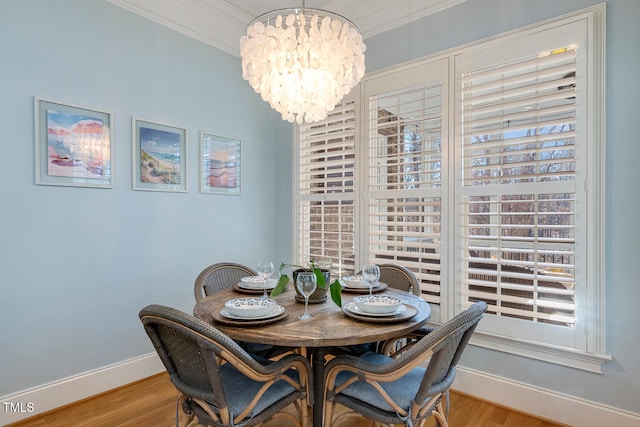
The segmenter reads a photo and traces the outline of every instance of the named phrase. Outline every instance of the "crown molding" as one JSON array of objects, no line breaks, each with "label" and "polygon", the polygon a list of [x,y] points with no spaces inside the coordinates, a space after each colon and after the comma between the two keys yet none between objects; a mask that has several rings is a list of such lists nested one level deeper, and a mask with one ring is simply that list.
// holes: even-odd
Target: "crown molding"
[{"label": "crown molding", "polygon": [[[256,17],[268,11],[285,7],[292,7],[293,3],[282,0],[155,0],[107,0],[111,3],[235,56],[239,56],[239,39],[244,34],[247,24]],[[328,10],[343,16],[353,22],[358,28],[364,39],[407,24],[418,19],[464,2],[467,0],[429,0],[398,2],[391,2],[387,0],[308,0],[306,7]]]}]

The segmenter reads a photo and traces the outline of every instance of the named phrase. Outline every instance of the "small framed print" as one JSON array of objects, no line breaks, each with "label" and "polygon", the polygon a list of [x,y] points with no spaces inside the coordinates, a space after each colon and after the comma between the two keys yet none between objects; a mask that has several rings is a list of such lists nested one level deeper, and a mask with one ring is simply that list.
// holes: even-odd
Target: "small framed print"
[{"label": "small framed print", "polygon": [[134,190],[183,192],[187,191],[187,177],[186,173],[187,163],[187,129],[176,126],[133,118],[132,129],[133,133],[132,140],[133,153],[132,157],[133,165],[133,181],[132,186]]},{"label": "small framed print", "polygon": [[241,143],[240,139],[211,134],[203,131],[200,136],[201,144],[200,167],[201,171],[200,178],[200,188],[202,193],[237,195],[241,195],[241,160],[242,156]]},{"label": "small framed print", "polygon": [[104,188],[112,188],[112,165],[113,147],[112,140],[113,126],[111,113],[90,108],[43,99],[35,97],[35,184],[41,185],[70,186]]}]

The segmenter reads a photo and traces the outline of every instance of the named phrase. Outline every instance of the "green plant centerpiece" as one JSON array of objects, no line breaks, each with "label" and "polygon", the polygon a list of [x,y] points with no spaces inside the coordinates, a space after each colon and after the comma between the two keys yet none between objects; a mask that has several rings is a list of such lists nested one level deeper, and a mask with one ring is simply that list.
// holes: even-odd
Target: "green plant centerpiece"
[{"label": "green plant centerpiece", "polygon": [[[305,271],[312,271],[316,277],[317,285],[317,290],[313,293],[309,299],[309,303],[318,302],[322,302],[326,300],[327,289],[332,300],[338,307],[342,308],[341,291],[342,287],[337,279],[329,285],[328,283],[330,280],[330,269],[323,268],[312,260],[311,260],[308,267],[292,264],[281,263],[279,268],[280,278],[277,284],[270,293],[270,297],[275,297],[284,291],[288,285],[291,279],[287,274],[283,273],[286,269],[291,269],[294,282],[298,273]],[[298,293],[297,288],[295,293]]]}]

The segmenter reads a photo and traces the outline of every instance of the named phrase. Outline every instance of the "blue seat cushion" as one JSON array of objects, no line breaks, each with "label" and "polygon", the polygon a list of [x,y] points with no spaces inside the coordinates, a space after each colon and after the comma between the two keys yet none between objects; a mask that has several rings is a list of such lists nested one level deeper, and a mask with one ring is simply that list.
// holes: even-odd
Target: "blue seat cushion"
[{"label": "blue seat cushion", "polygon": [[[264,383],[259,382],[249,379],[230,364],[226,363],[220,368],[220,372],[230,412],[234,418],[245,409],[258,392]],[[267,408],[295,391],[295,388],[284,380],[280,380],[275,383],[265,392],[256,405],[251,413],[250,417],[259,414]],[[290,369],[285,374],[298,383],[299,378],[296,370]]]},{"label": "blue seat cushion", "polygon": [[[380,384],[385,391],[399,406],[408,411],[419,388],[425,372],[425,368],[421,367],[416,367],[403,377],[393,381]],[[379,392],[371,385],[363,381],[358,381],[345,388],[341,393],[345,395],[364,402],[379,409],[391,412],[395,412],[393,408],[387,403]],[[367,352],[360,358],[377,365],[382,365],[393,361],[390,357],[374,352]],[[336,387],[356,374],[350,372],[344,371],[338,374],[336,378]]]}]

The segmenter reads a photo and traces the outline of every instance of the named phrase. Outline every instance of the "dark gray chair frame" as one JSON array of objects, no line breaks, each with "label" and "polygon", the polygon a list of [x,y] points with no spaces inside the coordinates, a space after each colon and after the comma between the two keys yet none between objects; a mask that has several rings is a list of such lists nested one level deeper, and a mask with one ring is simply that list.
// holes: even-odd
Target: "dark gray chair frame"
[{"label": "dark gray chair frame", "polygon": [[421,291],[419,281],[413,272],[407,268],[403,266],[395,264],[387,264],[379,264],[380,272],[380,281],[394,288],[410,292],[417,296],[421,296]]},{"label": "dark gray chair frame", "polygon": [[[235,342],[223,333],[197,318],[172,308],[159,305],[150,305],[140,311],[139,316],[145,329],[166,369],[172,382],[179,392],[179,401],[188,419],[184,424],[194,425],[202,424],[212,426],[253,426],[275,417],[287,418],[299,426],[307,426],[309,422],[310,407],[313,398],[312,371],[306,358],[300,355],[289,354],[277,361],[257,362]],[[297,417],[284,408],[292,404],[297,408]],[[176,425],[179,417],[176,413]]]},{"label": "dark gray chair frame", "polygon": [[[447,426],[447,412],[443,408],[443,400],[455,378],[457,364],[468,342],[487,307],[485,302],[477,302],[461,313],[412,344],[406,351],[400,350],[394,358],[372,352],[359,357],[348,355],[339,356],[328,362],[325,372],[325,426],[330,427],[333,422],[333,410],[336,403],[343,405],[353,412],[343,412],[337,419],[358,414],[383,424],[403,424],[416,427],[421,426],[433,415],[439,425]],[[421,366],[426,362],[426,369]]]},{"label": "dark gray chair frame", "polygon": [[241,278],[249,276],[257,276],[257,272],[246,266],[236,263],[226,262],[224,263],[217,263],[205,268],[197,277],[194,286],[194,293],[196,302],[207,296],[219,291],[230,288],[239,283]]}]

